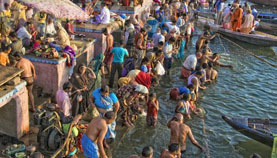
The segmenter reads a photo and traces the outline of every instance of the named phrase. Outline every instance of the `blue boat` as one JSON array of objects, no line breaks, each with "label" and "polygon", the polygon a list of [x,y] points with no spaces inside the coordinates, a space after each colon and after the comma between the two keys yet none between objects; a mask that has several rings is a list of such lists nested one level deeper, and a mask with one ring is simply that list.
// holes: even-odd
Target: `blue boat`
[{"label": "blue boat", "polygon": [[277,14],[269,13],[258,13],[257,18],[258,18],[263,22],[273,23],[277,24]]},{"label": "blue boat", "polygon": [[246,136],[271,147],[273,146],[273,138],[274,140],[273,134],[275,133],[276,135],[277,131],[277,119],[272,119],[252,118],[231,118],[224,116],[222,116],[222,119],[226,121],[228,124],[238,131]]}]

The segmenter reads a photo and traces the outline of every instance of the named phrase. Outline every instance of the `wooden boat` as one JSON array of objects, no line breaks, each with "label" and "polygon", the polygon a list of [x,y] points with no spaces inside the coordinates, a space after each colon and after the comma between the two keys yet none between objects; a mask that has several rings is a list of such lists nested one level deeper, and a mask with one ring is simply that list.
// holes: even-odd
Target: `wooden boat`
[{"label": "wooden boat", "polygon": [[[267,13],[260,13],[259,15],[258,13],[258,17],[261,21],[260,22],[259,28],[258,26],[257,30],[262,31],[264,31],[273,35],[277,35],[277,15],[275,14],[271,15],[267,15]],[[198,11],[196,12],[198,16],[211,19],[215,19],[215,13],[210,11]]]},{"label": "wooden boat", "polygon": [[266,5],[273,6],[277,6],[277,1],[275,0],[249,0],[247,1],[252,2],[258,4]]},{"label": "wooden boat", "polygon": [[245,42],[251,44],[258,46],[268,47],[273,46],[277,46],[277,37],[275,36],[264,33],[260,34],[262,33],[257,32],[254,34],[247,34],[230,30],[222,28],[220,25],[213,24],[214,22],[215,21],[211,19],[207,19],[200,17],[198,17],[197,22],[198,25],[203,25],[203,26],[207,25],[210,27],[211,31],[219,33],[230,38]]},{"label": "wooden boat", "polygon": [[273,146],[273,142],[274,136],[273,138],[273,133],[277,133],[277,119],[271,119],[251,118],[231,118],[224,116],[222,116],[222,119],[235,129],[246,136],[255,140],[271,147]]},{"label": "wooden boat", "polygon": [[257,29],[257,30],[262,31],[264,31],[273,35],[277,35],[277,24],[265,22],[260,22],[260,24]]},{"label": "wooden boat", "polygon": [[212,10],[206,9],[198,9],[195,13],[199,16],[212,19],[215,19],[216,14],[215,13],[215,12],[210,11]]}]

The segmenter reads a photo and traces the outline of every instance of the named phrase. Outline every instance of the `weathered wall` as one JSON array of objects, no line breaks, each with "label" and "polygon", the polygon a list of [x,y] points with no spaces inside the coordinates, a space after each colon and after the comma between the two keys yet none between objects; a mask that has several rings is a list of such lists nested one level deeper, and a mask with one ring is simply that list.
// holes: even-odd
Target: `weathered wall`
[{"label": "weathered wall", "polygon": [[[29,131],[29,120],[28,99],[28,93],[26,87],[25,88],[26,82],[24,81],[21,86],[25,86],[24,87],[20,88],[15,88],[10,95],[6,95],[4,100],[0,103],[0,125],[1,123],[0,129],[0,133],[19,138],[25,134]],[[19,91],[17,90],[20,89]]]}]

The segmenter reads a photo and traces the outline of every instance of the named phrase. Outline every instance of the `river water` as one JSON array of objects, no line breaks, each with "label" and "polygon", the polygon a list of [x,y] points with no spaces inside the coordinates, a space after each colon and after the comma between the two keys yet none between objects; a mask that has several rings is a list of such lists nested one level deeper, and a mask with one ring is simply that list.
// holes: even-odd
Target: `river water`
[{"label": "river water", "polygon": [[[205,91],[201,91],[201,96],[197,104],[202,107],[207,111],[204,120],[194,116],[192,120],[184,122],[191,127],[194,135],[199,143],[207,147],[211,158],[234,158],[249,157],[250,154],[257,153],[266,158],[270,157],[271,152],[271,148],[248,138],[233,129],[221,119],[222,115],[233,117],[251,117],[276,118],[277,114],[277,69],[272,67],[257,59],[248,55],[242,50],[236,47],[231,43],[222,39],[217,38],[209,45],[213,51],[221,54],[221,62],[235,65],[234,69],[224,68],[216,68],[219,72],[219,74],[217,82],[210,84]],[[156,128],[150,128],[146,126],[145,117],[141,117],[136,123],[135,126],[119,136],[115,142],[116,146],[113,150],[113,158],[126,158],[130,155],[135,154],[139,154],[144,146],[151,145],[155,148],[154,158],[159,157],[162,150],[167,148],[170,136],[170,132],[167,126],[167,121],[172,118],[177,102],[173,101],[169,99],[169,92],[171,88],[176,86],[185,85],[184,80],[179,78],[181,62],[175,61],[171,77],[163,77],[159,87],[155,88],[160,104],[160,109],[158,119],[158,124]],[[271,48],[261,48],[246,44],[241,45],[251,51],[255,54],[266,59],[275,64],[277,63],[277,55]],[[196,158],[201,157],[206,157],[208,153],[203,153],[188,140],[187,141],[187,156]],[[193,53],[195,49],[194,45],[198,37],[194,36],[192,41],[193,45],[190,50],[186,52],[186,56]],[[226,52],[222,49],[224,44]],[[205,126],[206,132],[202,133]]]}]

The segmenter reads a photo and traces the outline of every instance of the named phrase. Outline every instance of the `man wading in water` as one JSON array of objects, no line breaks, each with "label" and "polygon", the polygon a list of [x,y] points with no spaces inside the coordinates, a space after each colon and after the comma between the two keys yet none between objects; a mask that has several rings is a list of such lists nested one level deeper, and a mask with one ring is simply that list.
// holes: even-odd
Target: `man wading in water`
[{"label": "man wading in water", "polygon": [[114,112],[110,111],[110,112],[105,113],[104,117],[98,116],[100,117],[95,118],[90,122],[85,134],[82,137],[81,142],[83,150],[83,153],[86,158],[98,158],[98,152],[100,153],[100,157],[103,158],[107,158],[107,156],[104,150],[103,141],[108,129],[107,126],[107,125],[112,123],[115,120],[116,116]]},{"label": "man wading in water", "polygon": [[201,150],[203,151],[204,149],[195,139],[189,126],[185,125],[183,122],[184,119],[182,114],[178,113],[173,117],[173,119],[169,121],[168,126],[171,130],[171,135],[169,144],[171,144],[175,143],[180,144],[181,152],[181,157],[183,158],[185,157],[186,147],[186,142],[187,136],[188,136],[192,143],[196,146]]},{"label": "man wading in water", "polygon": [[179,144],[175,143],[173,143],[169,145],[168,148],[168,149],[163,150],[162,154],[161,152],[161,157],[159,158],[180,158],[180,148]]}]

